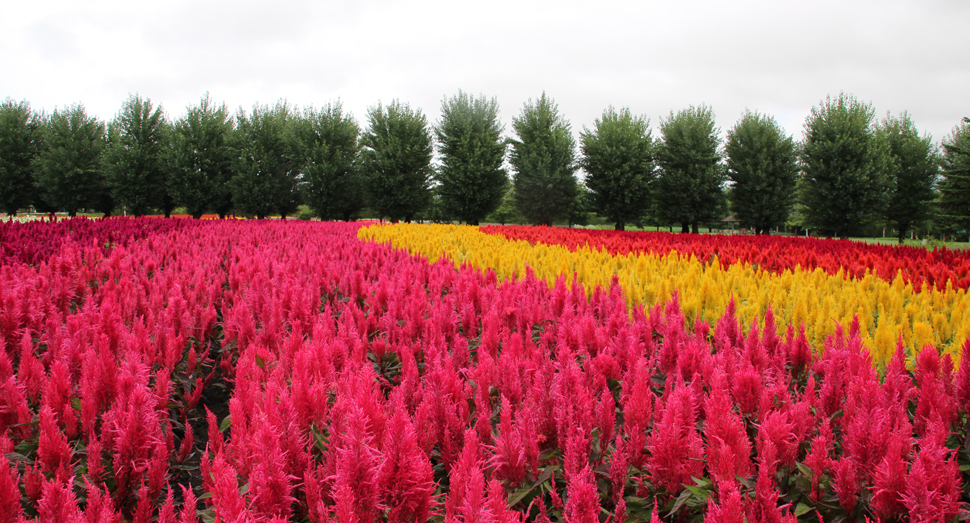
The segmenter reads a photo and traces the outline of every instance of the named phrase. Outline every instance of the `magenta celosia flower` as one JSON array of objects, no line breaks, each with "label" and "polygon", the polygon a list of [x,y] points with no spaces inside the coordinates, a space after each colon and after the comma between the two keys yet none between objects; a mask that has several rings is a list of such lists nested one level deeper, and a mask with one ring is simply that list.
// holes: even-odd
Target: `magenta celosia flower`
[{"label": "magenta celosia flower", "polygon": [[844,457],[841,459],[834,461],[832,466],[834,473],[832,482],[840,504],[847,514],[851,514],[855,508],[858,502],[859,487],[860,487],[857,473],[858,469],[858,465],[853,459]]},{"label": "magenta celosia flower", "polygon": [[18,486],[20,478],[17,471],[10,463],[3,452],[0,456],[0,521],[9,522],[16,521],[21,514],[21,494]]},{"label": "magenta celosia flower", "polygon": [[704,457],[703,442],[695,427],[697,406],[692,388],[679,385],[671,394],[664,407],[660,419],[649,438],[648,448],[650,454],[646,464],[653,484],[671,495],[676,495],[684,484],[691,482],[691,477],[701,477],[704,465]]},{"label": "magenta celosia flower", "polygon": [[952,521],[960,511],[962,493],[959,466],[954,452],[944,446],[946,431],[942,421],[936,418],[928,429],[928,434],[920,442],[920,448],[914,459],[906,480],[905,490],[900,496],[907,510],[910,522]]},{"label": "magenta celosia flower", "polygon": [[65,481],[55,480],[43,482],[42,494],[37,504],[39,521],[46,522],[83,523],[83,518],[77,503],[75,495],[71,487],[73,478],[69,478]]},{"label": "magenta celosia flower", "polygon": [[246,511],[245,499],[240,495],[238,479],[236,472],[232,465],[228,463],[221,453],[217,453],[211,461],[207,459],[202,459],[203,484],[207,493],[211,494],[209,501],[214,509],[216,521],[221,522],[233,523],[243,517]]},{"label": "magenta celosia flower", "polygon": [[346,432],[336,437],[334,443],[337,450],[333,497],[339,505],[342,501],[341,496],[346,496],[349,489],[353,491],[353,516],[361,523],[372,523],[383,508],[380,502],[380,486],[378,480],[380,461],[380,455],[373,442],[374,437],[370,431],[365,413],[357,407],[352,407],[347,421]]},{"label": "magenta celosia flower", "polygon": [[957,407],[960,414],[967,414],[970,410],[970,337],[963,343],[960,361],[960,367],[955,379],[955,398]]},{"label": "magenta celosia flower", "polygon": [[902,514],[905,508],[902,502],[902,497],[906,484],[906,478],[908,470],[908,458],[911,446],[909,438],[894,432],[888,440],[888,446],[882,460],[876,467],[873,476],[872,495],[871,506],[878,517],[889,520],[895,518]]},{"label": "magenta celosia flower", "polygon": [[38,442],[37,457],[42,471],[53,476],[62,482],[67,480],[72,471],[71,462],[73,452],[65,435],[60,432],[56,423],[54,414],[50,407],[46,405],[41,408],[39,419],[40,431]]},{"label": "magenta celosia flower", "polygon": [[[715,385],[705,401],[705,409],[706,417],[704,434],[706,438],[706,454],[708,461],[709,474],[720,490],[720,484],[734,484],[736,476],[747,477],[752,475],[751,452],[751,444],[746,433],[743,420],[733,410],[731,400],[722,385]],[[713,380],[723,382],[723,376],[718,369]]]},{"label": "magenta celosia flower", "polygon": [[397,410],[389,422],[382,446],[384,459],[380,466],[378,477],[381,505],[389,508],[387,519],[388,523],[401,523],[426,521],[435,505],[433,497],[435,488],[430,461],[418,445],[417,437],[405,411]]},{"label": "magenta celosia flower", "polygon": [[718,496],[719,503],[715,503],[713,497],[708,499],[707,509],[707,513],[705,517],[705,522],[710,523],[744,523],[744,508],[742,504],[742,497],[737,483],[730,483],[719,489]]}]

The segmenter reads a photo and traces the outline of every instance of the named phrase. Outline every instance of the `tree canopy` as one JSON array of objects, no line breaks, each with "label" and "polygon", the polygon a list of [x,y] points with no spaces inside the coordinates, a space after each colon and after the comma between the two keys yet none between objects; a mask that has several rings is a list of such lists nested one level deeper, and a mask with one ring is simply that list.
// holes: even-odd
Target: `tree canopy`
[{"label": "tree canopy", "polygon": [[150,99],[144,99],[134,94],[125,102],[121,111],[108,127],[108,145],[103,158],[105,174],[116,204],[125,207],[128,213],[138,216],[146,214],[153,208],[161,208],[168,214],[172,207],[171,202],[166,200],[168,195],[163,157],[167,136],[167,124],[161,107],[154,108]]},{"label": "tree canopy", "polygon": [[653,160],[654,146],[649,127],[649,120],[642,116],[634,116],[627,107],[616,111],[610,106],[600,118],[595,120],[593,130],[585,129],[580,135],[581,157],[579,163],[586,173],[585,184],[589,191],[588,203],[591,208],[614,223],[616,230],[624,230],[627,223],[636,220],[647,212],[650,206],[652,186],[656,178],[655,166]]},{"label": "tree canopy", "polygon": [[575,146],[569,123],[559,114],[557,105],[544,93],[536,102],[530,100],[526,102],[519,116],[513,119],[513,129],[518,137],[512,141],[510,162],[514,170],[513,182],[517,211],[531,223],[549,225],[558,220],[568,219],[575,206],[577,193]]},{"label": "tree canopy", "polygon": [[42,149],[42,133],[43,119],[32,111],[27,101],[15,102],[9,98],[0,104],[0,210],[10,215],[16,214],[17,210],[31,205],[34,200],[34,185],[31,164]]},{"label": "tree canopy", "polygon": [[798,171],[796,146],[793,139],[785,134],[774,118],[756,113],[746,112],[734,128],[728,131],[725,152],[727,159],[727,175],[733,183],[729,196],[732,211],[742,226],[752,228],[760,234],[784,223],[794,202]]},{"label": "tree canopy", "polygon": [[168,177],[168,188],[175,204],[186,208],[186,212],[197,219],[207,212],[215,212],[223,217],[232,210],[232,198],[229,182],[233,174],[232,165],[237,152],[233,144],[234,123],[225,105],[216,106],[207,93],[198,105],[188,108],[186,115],[174,123],[167,160],[169,172]]},{"label": "tree canopy", "polygon": [[289,134],[291,123],[294,117],[293,110],[287,102],[281,100],[273,107],[256,105],[248,115],[241,110],[237,116],[236,147],[239,153],[234,163],[235,174],[229,183],[231,188],[235,208],[244,214],[253,215],[260,219],[276,213],[283,217],[294,212],[298,206],[297,179],[299,171]]},{"label": "tree canopy", "polygon": [[655,194],[656,210],[659,218],[666,223],[681,223],[682,232],[699,232],[699,223],[715,220],[723,207],[722,184],[725,178],[723,167],[720,162],[718,130],[715,126],[713,110],[705,105],[682,110],[661,121],[660,128],[663,139],[657,150],[657,161],[660,171]]},{"label": "tree canopy", "polygon": [[431,198],[430,182],[433,171],[431,165],[433,141],[426,117],[418,110],[413,110],[407,105],[396,100],[385,107],[380,103],[370,109],[368,115],[369,125],[361,140],[363,147],[361,155],[362,168],[367,180],[371,205],[378,215],[396,221],[410,221],[430,204]]},{"label": "tree canopy", "polygon": [[886,142],[877,133],[873,125],[874,112],[871,106],[843,93],[836,99],[828,98],[818,106],[814,107],[805,124],[805,142],[801,154],[802,176],[800,182],[800,198],[804,205],[808,224],[826,233],[844,237],[859,230],[865,223],[882,215],[886,207],[889,193],[888,179],[886,174],[889,155]]},{"label": "tree canopy", "polygon": [[305,201],[319,218],[326,220],[350,220],[364,205],[363,184],[358,172],[358,158],[361,148],[359,139],[360,129],[355,120],[348,114],[344,113],[339,101],[317,110],[311,107],[305,110],[301,118],[294,121],[293,134],[297,159],[302,176],[302,189]]},{"label": "tree canopy", "polygon": [[479,221],[499,207],[505,194],[508,183],[508,175],[503,167],[506,145],[501,135],[503,128],[498,117],[498,103],[496,98],[487,99],[482,95],[476,99],[461,91],[456,96],[442,100],[441,119],[435,128],[441,165],[437,173],[438,189],[444,214],[455,217],[470,224],[478,225]]},{"label": "tree canopy", "polygon": [[106,144],[105,123],[88,115],[82,105],[74,105],[62,111],[55,110],[44,129],[45,146],[33,163],[37,188],[43,201],[52,208],[65,211],[71,216],[84,209],[97,207],[103,199],[106,188],[102,173],[101,156]]},{"label": "tree canopy", "polygon": [[945,230],[965,236],[970,229],[970,118],[964,118],[963,122],[943,142],[943,158],[942,165],[943,179],[940,185],[940,202],[941,220]]},{"label": "tree canopy", "polygon": [[939,176],[939,159],[935,148],[929,135],[920,136],[908,113],[903,113],[898,117],[888,116],[882,121],[879,130],[888,147],[889,160],[887,163],[888,171],[889,198],[884,217],[896,230],[898,240],[901,244],[906,234],[911,228],[932,217],[932,208],[936,195],[935,189]]}]

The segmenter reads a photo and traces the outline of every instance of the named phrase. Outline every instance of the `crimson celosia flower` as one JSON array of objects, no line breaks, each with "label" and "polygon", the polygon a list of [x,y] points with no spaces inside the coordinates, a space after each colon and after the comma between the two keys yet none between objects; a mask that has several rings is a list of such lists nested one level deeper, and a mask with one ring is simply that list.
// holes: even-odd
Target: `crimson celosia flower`
[{"label": "crimson celosia flower", "polygon": [[0,454],[0,521],[9,522],[16,521],[21,514],[21,494],[18,486],[19,482],[19,475],[16,469],[12,467],[5,455]]},{"label": "crimson celosia flower", "polygon": [[882,460],[876,467],[873,475],[872,496],[871,505],[875,514],[879,517],[887,520],[898,517],[905,509],[901,497],[905,489],[908,466],[908,457],[910,453],[911,444],[909,438],[894,432],[888,440],[888,446]]},{"label": "crimson celosia flower", "polygon": [[834,461],[832,466],[834,473],[832,482],[840,504],[847,514],[851,514],[855,508],[858,502],[859,487],[860,487],[857,473],[858,469],[858,464],[851,458],[844,457]]},{"label": "crimson celosia flower", "polygon": [[87,502],[84,515],[86,523],[119,523],[122,519],[122,515],[116,511],[110,496],[107,492],[103,492],[98,485],[85,479],[85,484],[87,495]]},{"label": "crimson celosia flower", "polygon": [[747,477],[752,474],[751,453],[751,444],[746,433],[743,420],[733,410],[730,398],[725,389],[723,373],[716,369],[713,379],[714,387],[705,401],[705,409],[706,417],[704,434],[706,438],[706,452],[710,476],[720,490],[722,483],[734,484],[737,476]]},{"label": "crimson celosia flower", "polygon": [[564,519],[566,523],[599,523],[598,516],[600,512],[599,498],[593,473],[587,462],[583,468],[570,474],[567,480],[567,501],[565,505]]},{"label": "crimson celosia flower", "polygon": [[69,478],[65,481],[55,480],[43,482],[42,493],[37,505],[39,520],[43,522],[83,523],[83,518],[77,503],[77,500],[71,486],[73,482]]},{"label": "crimson celosia flower", "polygon": [[38,440],[37,458],[42,471],[53,476],[62,482],[67,480],[71,473],[72,469],[71,465],[72,451],[64,434],[61,433],[57,426],[54,413],[49,406],[45,405],[41,409],[39,417],[40,432]]},{"label": "crimson celosia flower", "polygon": [[807,467],[811,470],[811,490],[808,497],[816,504],[820,498],[820,482],[823,475],[832,467],[833,461],[831,458],[831,454],[834,444],[834,439],[829,422],[826,418],[821,426],[819,430],[819,434],[812,439],[810,450],[804,462]]},{"label": "crimson celosia flower", "polygon": [[710,523],[744,523],[744,512],[740,490],[736,483],[730,483],[719,489],[718,496],[719,503],[715,503],[713,497],[708,498],[707,513],[705,516],[705,522]]},{"label": "crimson celosia flower", "polygon": [[362,523],[371,523],[382,509],[380,502],[380,486],[378,480],[380,461],[380,455],[373,442],[374,437],[368,426],[368,421],[362,409],[352,406],[347,422],[346,432],[338,436],[334,443],[337,450],[333,497],[339,505],[342,501],[340,496],[347,496],[347,489],[353,489],[353,511],[356,519]]},{"label": "crimson celosia flower", "polygon": [[646,464],[653,484],[672,495],[678,494],[684,484],[691,482],[691,477],[701,477],[704,464],[703,442],[695,427],[696,419],[696,401],[692,387],[677,386],[663,408],[660,421],[656,424],[649,440],[648,446],[650,454]]},{"label": "crimson celosia flower", "polygon": [[906,482],[905,491],[900,496],[912,522],[952,521],[960,511],[961,481],[958,463],[954,452],[943,445],[947,434],[944,423],[937,418],[933,420],[927,434],[920,442],[920,449],[914,458]]},{"label": "crimson celosia flower", "polygon": [[426,521],[435,505],[433,497],[435,487],[430,461],[419,447],[414,429],[406,413],[398,409],[390,420],[382,446],[385,460],[380,465],[378,477],[381,504],[389,508],[387,519],[388,523],[400,523]]},{"label": "crimson celosia flower", "polygon": [[970,412],[970,337],[963,343],[960,361],[960,367],[955,380],[955,398],[957,407],[960,413],[965,414]]},{"label": "crimson celosia flower", "polygon": [[216,522],[234,523],[244,516],[246,509],[245,499],[240,495],[238,479],[235,468],[229,464],[221,453],[217,453],[211,460],[204,458],[201,464],[203,484],[207,493],[211,494],[209,501],[214,509]]}]

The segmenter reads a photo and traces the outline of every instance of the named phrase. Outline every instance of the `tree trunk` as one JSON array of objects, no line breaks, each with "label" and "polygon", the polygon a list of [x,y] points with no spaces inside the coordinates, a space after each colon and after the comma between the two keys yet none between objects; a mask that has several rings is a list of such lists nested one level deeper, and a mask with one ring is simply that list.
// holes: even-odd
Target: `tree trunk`
[{"label": "tree trunk", "polygon": [[699,234],[699,225],[697,222],[693,222],[691,225],[692,229],[692,233],[697,234]]},{"label": "tree trunk", "polygon": [[681,224],[681,233],[689,233],[690,231],[690,224],[685,222]]},{"label": "tree trunk", "polygon": [[615,230],[620,231],[624,231],[625,229],[625,222],[621,220],[622,221],[617,221],[615,224]]}]

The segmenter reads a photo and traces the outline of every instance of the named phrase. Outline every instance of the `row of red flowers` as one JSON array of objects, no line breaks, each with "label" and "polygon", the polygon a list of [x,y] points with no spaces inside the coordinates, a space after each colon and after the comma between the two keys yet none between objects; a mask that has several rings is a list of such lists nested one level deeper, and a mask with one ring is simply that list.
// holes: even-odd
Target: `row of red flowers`
[{"label": "row of red flowers", "polygon": [[868,272],[890,282],[900,275],[917,290],[922,289],[924,284],[944,291],[948,284],[956,289],[967,289],[970,285],[970,250],[935,249],[929,250],[915,247],[868,244],[854,241],[784,236],[708,235],[602,230],[570,229],[551,227],[489,225],[481,228],[482,232],[530,242],[566,246],[572,250],[584,246],[596,249],[603,249],[612,254],[651,253],[663,256],[673,251],[708,263],[716,256],[722,264],[745,263],[775,273],[801,268],[807,270],[821,269],[832,275],[841,271],[849,277],[861,278]]},{"label": "row of red flowers", "polygon": [[153,218],[95,219],[79,217],[52,221],[40,220],[21,223],[13,221],[0,221],[0,266],[21,263],[35,266],[59,252],[64,242],[73,242],[85,247],[90,246],[98,246],[105,250],[117,245],[124,245],[131,241],[137,241],[155,233],[165,232],[194,226],[196,222],[188,220],[165,220]]},{"label": "row of red flowers", "polygon": [[650,520],[734,522],[858,519],[949,521],[967,514],[970,364],[955,370],[948,356],[924,350],[908,371],[902,349],[882,376],[875,371],[853,325],[831,337],[823,357],[816,357],[796,328],[779,338],[768,315],[764,332],[739,325],[730,308],[714,327],[682,317],[676,301],[648,310],[628,310],[619,287],[599,290],[588,300],[584,289],[529,278],[512,283],[444,261],[433,265],[382,245],[359,242],[352,223],[211,223],[162,233],[106,251],[69,242],[38,267],[0,266],[0,521],[218,521],[265,520],[364,522],[529,520],[579,522]]}]

